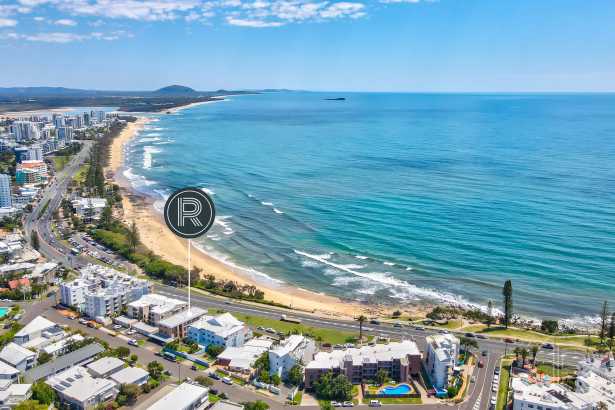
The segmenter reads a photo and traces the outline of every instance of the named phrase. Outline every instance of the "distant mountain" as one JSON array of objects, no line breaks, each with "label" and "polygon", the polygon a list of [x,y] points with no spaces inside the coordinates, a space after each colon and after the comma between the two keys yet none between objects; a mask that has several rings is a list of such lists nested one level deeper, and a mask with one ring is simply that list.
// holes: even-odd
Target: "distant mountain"
[{"label": "distant mountain", "polygon": [[75,89],[63,87],[52,87],[43,86],[39,87],[0,87],[0,95],[7,96],[23,97],[42,96],[48,97],[49,96],[80,96],[78,97],[89,95],[106,95],[112,93],[107,91]]},{"label": "distant mountain", "polygon": [[154,94],[165,95],[186,95],[197,94],[196,90],[186,86],[178,85],[171,85],[159,89],[153,92]]}]

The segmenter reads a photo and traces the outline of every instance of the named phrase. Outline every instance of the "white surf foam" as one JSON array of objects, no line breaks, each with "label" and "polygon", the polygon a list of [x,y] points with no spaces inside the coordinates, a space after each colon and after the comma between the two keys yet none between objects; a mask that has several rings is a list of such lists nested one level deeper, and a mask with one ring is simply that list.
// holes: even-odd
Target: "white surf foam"
[{"label": "white surf foam", "polygon": [[144,186],[150,186],[155,184],[156,182],[148,180],[143,176],[135,174],[132,172],[132,168],[127,168],[127,169],[123,171],[123,176],[128,179],[131,184],[134,188],[138,188]]},{"label": "white surf foam", "polygon": [[146,146],[144,147],[143,158],[143,168],[145,169],[149,169],[152,167],[153,155],[154,154],[162,152],[161,150],[156,148],[152,146]]},{"label": "white surf foam", "polygon": [[261,202],[262,205],[265,206],[273,207],[273,203],[269,202]]},{"label": "white surf foam", "polygon": [[273,211],[277,214],[284,214],[284,212],[279,210],[280,209],[274,208],[273,207]]},{"label": "white surf foam", "polygon": [[355,258],[362,260],[365,260],[369,258],[367,256],[359,255],[355,255]]}]

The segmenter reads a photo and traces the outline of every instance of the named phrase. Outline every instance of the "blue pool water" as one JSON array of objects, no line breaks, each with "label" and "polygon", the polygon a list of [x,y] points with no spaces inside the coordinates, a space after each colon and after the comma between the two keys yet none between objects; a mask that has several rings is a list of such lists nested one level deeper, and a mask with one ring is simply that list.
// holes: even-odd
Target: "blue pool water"
[{"label": "blue pool water", "polygon": [[0,307],[0,318],[4,317],[10,310],[10,308],[8,307]]},{"label": "blue pool water", "polygon": [[346,102],[326,101],[332,93],[274,93],[232,97],[222,102],[197,106],[172,115],[158,115],[128,146],[124,174],[138,190],[155,198],[161,208],[168,193],[182,186],[198,186],[210,192],[216,205],[216,224],[207,235],[194,242],[213,255],[249,269],[256,280],[280,281],[312,290],[373,303],[420,303],[427,300],[486,306],[490,298],[501,309],[501,290],[505,279],[513,281],[515,312],[536,318],[577,316],[586,324],[585,314],[595,318],[604,299],[615,305],[615,167],[615,94],[592,95],[572,94],[433,94],[345,93]]},{"label": "blue pool water", "polygon": [[412,390],[410,386],[406,384],[400,384],[402,385],[392,386],[388,386],[384,388],[380,391],[381,394],[388,395],[398,395],[407,394],[411,393]]}]

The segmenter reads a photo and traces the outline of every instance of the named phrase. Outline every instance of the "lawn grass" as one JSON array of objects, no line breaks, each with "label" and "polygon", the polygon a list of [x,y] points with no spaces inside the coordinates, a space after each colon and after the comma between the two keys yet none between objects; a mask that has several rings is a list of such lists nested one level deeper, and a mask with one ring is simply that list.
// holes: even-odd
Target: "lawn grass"
[{"label": "lawn grass", "polygon": [[436,328],[445,329],[455,330],[453,329],[458,329],[462,326],[463,322],[461,319],[450,319],[446,324],[442,325],[437,324],[435,323],[429,326]]},{"label": "lawn grass", "polygon": [[[375,400],[381,401],[379,402],[382,404],[413,404],[415,405],[422,404],[422,402],[421,398],[380,398]],[[363,399],[363,404],[369,404],[370,400],[374,400],[375,399],[369,399],[365,398],[367,399]]]},{"label": "lawn grass", "polygon": [[213,404],[220,400],[220,399],[217,395],[210,393],[209,392],[208,399],[209,397],[209,402]]},{"label": "lawn grass", "polygon": [[271,328],[284,333],[289,333],[297,332],[305,335],[309,335],[325,343],[338,344],[351,342],[358,337],[358,333],[351,333],[334,329],[322,328],[318,328],[301,324],[295,324],[258,316],[247,315],[239,313],[233,313],[234,316],[252,326],[256,327],[261,326],[265,328]]},{"label": "lawn grass", "polygon": [[497,397],[496,410],[505,410],[508,399],[508,387],[510,375],[510,368],[512,363],[512,359],[502,359],[500,369],[500,373],[498,393]]},{"label": "lawn grass", "polygon": [[[496,338],[504,338],[509,337],[525,341],[537,343],[550,343],[574,345],[581,347],[585,347],[585,340],[587,336],[581,335],[576,335],[556,336],[540,333],[535,331],[515,328],[492,327],[488,328],[484,325],[471,325],[462,329],[467,332],[480,333]],[[592,337],[592,342],[597,342],[599,341],[597,337]]]},{"label": "lawn grass", "polygon": [[85,179],[87,175],[90,165],[88,164],[83,164],[75,174],[72,179],[78,183],[78,184],[82,184],[85,183]]},{"label": "lawn grass", "polygon": [[55,156],[51,158],[53,162],[54,166],[54,169],[58,172],[62,170],[70,160],[70,158],[72,157],[64,155],[66,156]]},{"label": "lawn grass", "polygon": [[537,365],[537,370],[551,377],[556,376],[561,377],[565,377],[573,375],[576,373],[576,369],[569,367],[564,367],[559,369],[557,368],[554,369],[552,365],[547,363],[541,363]]},{"label": "lawn grass", "polygon": [[302,391],[298,391],[293,398],[293,403],[296,403],[293,405],[299,405],[301,404],[303,392]]}]

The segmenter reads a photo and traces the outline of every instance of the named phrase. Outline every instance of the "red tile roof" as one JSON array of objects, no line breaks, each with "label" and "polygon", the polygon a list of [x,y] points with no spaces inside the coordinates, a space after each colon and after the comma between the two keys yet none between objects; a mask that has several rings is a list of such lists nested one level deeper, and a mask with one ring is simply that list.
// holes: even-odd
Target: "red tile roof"
[{"label": "red tile roof", "polygon": [[11,290],[14,290],[21,286],[29,287],[30,286],[30,282],[28,278],[19,278],[21,279],[17,279],[9,281],[8,284]]}]

